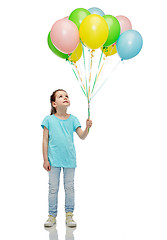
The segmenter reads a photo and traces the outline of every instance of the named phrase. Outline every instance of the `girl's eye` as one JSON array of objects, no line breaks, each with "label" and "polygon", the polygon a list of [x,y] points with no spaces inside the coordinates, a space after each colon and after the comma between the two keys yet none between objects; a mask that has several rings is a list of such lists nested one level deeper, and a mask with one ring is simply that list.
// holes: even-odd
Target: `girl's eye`
[{"label": "girl's eye", "polygon": [[68,98],[68,95],[65,96]]},{"label": "girl's eye", "polygon": [[61,95],[58,97],[61,98],[63,96]]}]

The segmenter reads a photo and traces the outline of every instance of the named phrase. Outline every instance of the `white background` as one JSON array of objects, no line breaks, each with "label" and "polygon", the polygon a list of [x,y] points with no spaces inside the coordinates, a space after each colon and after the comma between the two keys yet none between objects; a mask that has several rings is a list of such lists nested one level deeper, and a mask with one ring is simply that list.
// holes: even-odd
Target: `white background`
[{"label": "white background", "polygon": [[[76,203],[75,216],[78,226],[74,233],[75,240],[90,239],[136,240],[157,239],[165,240],[167,236],[166,228],[167,224],[167,174],[167,153],[166,149],[167,141],[167,85],[166,62],[167,47],[166,24],[166,9],[164,1],[135,1],[131,0],[103,1],[96,0],[90,1],[60,1],[50,0],[22,1],[16,0],[14,1],[4,1],[1,5],[0,21],[1,25],[1,42],[0,46],[1,68],[0,106],[1,118],[1,167],[0,182],[1,199],[0,209],[1,233],[4,240],[13,238],[22,239],[49,239],[49,233],[43,228],[43,224],[47,217],[47,205],[48,175],[42,166],[43,162],[41,146],[42,142],[42,131],[40,124],[44,117],[49,114],[50,108],[49,98],[54,89],[61,88],[67,90],[71,100],[71,106],[67,111],[78,117],[84,129],[87,116],[87,102],[74,76],[70,67],[64,60],[57,57],[50,51],[47,45],[47,35],[53,23],[57,20],[67,16],[75,9],[79,7],[87,8],[94,7],[99,7],[107,14],[116,15],[125,15],[131,20],[133,28],[141,33],[144,42],[142,50],[137,57],[121,64],[91,103],[91,117],[93,125],[89,135],[86,140],[82,141],[75,135],[75,141],[78,166],[76,172]],[[63,180],[61,175],[61,184],[59,198],[59,211],[57,227],[57,232],[59,240],[65,239],[66,229],[64,222],[64,199]],[[56,233],[52,233],[54,237],[50,233],[50,239],[57,240]],[[70,239],[67,234],[66,239]]]}]

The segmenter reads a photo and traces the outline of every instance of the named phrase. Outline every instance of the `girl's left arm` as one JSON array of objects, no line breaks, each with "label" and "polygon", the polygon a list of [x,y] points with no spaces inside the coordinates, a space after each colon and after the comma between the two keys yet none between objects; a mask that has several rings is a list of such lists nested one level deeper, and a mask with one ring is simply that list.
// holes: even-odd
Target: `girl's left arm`
[{"label": "girl's left arm", "polygon": [[86,123],[86,127],[84,131],[79,127],[76,129],[76,132],[79,137],[83,140],[87,137],[89,131],[88,130],[92,125],[92,121],[88,119],[87,119]]}]

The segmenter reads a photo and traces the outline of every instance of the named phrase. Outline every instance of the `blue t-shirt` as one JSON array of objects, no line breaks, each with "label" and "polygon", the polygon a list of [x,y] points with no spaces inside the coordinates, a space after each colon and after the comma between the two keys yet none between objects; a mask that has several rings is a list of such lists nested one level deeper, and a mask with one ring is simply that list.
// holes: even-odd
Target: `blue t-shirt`
[{"label": "blue t-shirt", "polygon": [[70,115],[68,119],[64,120],[62,120],[58,118],[53,114],[52,115],[46,116],[42,122],[41,126],[42,128],[46,127],[49,131],[48,150],[48,159],[52,167],[76,168],[76,153],[74,145],[73,136],[73,132],[75,132],[78,127],[82,127],[81,126],[79,121],[76,116]]}]

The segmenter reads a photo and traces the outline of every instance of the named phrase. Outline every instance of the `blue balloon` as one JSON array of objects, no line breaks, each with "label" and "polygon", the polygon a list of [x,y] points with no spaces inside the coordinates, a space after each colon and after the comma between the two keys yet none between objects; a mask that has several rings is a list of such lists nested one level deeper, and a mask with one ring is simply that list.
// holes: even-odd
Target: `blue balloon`
[{"label": "blue balloon", "polygon": [[142,37],[139,32],[138,32],[134,30],[128,30],[124,32],[119,36],[119,37],[117,41],[116,46],[118,54],[122,60],[125,60],[130,59],[136,56],[141,50],[143,44],[143,40]]},{"label": "blue balloon", "polygon": [[90,8],[87,10],[92,14],[96,14],[102,16],[106,15],[105,14],[101,9],[94,7]]}]

